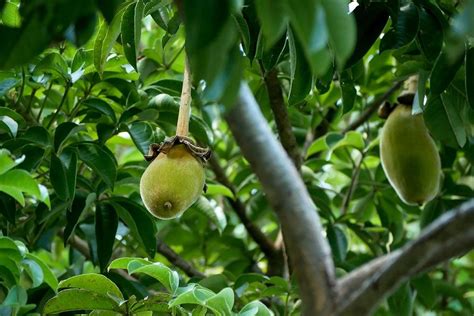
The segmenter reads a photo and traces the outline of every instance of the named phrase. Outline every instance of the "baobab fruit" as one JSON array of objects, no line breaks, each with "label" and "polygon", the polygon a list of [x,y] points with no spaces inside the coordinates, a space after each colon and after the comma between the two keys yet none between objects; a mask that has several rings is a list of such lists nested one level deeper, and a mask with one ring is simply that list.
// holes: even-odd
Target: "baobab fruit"
[{"label": "baobab fruit", "polygon": [[407,204],[412,204],[421,205],[433,199],[439,193],[441,174],[441,165],[438,150],[425,125],[424,120],[422,115],[412,115],[412,110],[410,106],[402,105],[398,105],[389,115],[384,125],[380,141],[380,148],[382,165],[385,173],[390,183],[397,193],[400,198]]},{"label": "baobab fruit", "polygon": [[205,173],[202,161],[191,152],[185,144],[176,144],[165,151],[161,151],[155,159],[149,165],[142,176],[140,183],[140,193],[145,206],[150,213],[156,217],[162,219],[170,219],[179,216],[193,204],[199,197],[205,185]]}]

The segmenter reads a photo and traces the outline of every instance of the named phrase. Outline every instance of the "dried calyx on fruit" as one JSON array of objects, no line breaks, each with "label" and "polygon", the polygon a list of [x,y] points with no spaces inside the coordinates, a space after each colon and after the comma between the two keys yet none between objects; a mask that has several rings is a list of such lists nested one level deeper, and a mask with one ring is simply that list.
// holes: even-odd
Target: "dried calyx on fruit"
[{"label": "dried calyx on fruit", "polygon": [[[163,143],[150,145],[149,154],[144,158],[151,162],[143,174],[140,183],[140,193],[145,206],[150,213],[159,219],[170,219],[179,216],[191,206],[199,197],[202,191],[206,189],[204,165],[211,155],[210,149],[197,146],[191,139],[187,137],[189,129],[189,122],[191,114],[191,89],[192,85],[188,62],[186,58],[181,97],[176,132],[176,136],[166,139]],[[165,97],[167,103],[175,101]]]},{"label": "dried calyx on fruit", "polygon": [[438,150],[425,125],[422,114],[412,115],[412,107],[407,105],[399,104],[393,109],[384,125],[380,141],[380,149],[382,165],[388,180],[399,196],[405,203],[421,205],[433,199],[439,193],[441,174],[441,165]]},{"label": "dried calyx on fruit", "polygon": [[140,183],[140,193],[143,201],[148,211],[156,217],[162,219],[170,219],[179,216],[195,202],[205,188],[205,176],[204,165],[210,156],[210,150],[196,146],[189,137],[175,136],[167,139],[162,143],[150,145],[149,155],[145,156],[146,161],[152,161],[142,176]]}]

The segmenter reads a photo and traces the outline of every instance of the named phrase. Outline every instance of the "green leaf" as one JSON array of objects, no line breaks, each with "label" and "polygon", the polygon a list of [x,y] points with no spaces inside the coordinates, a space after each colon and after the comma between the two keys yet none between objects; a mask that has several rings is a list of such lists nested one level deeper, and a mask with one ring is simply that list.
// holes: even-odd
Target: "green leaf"
[{"label": "green leaf", "polygon": [[33,287],[37,287],[43,283],[44,277],[43,271],[40,265],[33,260],[29,259],[23,259],[21,263],[25,269],[25,270],[31,279],[33,283]]},{"label": "green leaf", "polygon": [[109,297],[90,290],[80,289],[67,289],[60,292],[46,303],[43,310],[43,314],[54,314],[63,312],[85,310],[100,310],[119,311],[118,303]]},{"label": "green leaf", "polygon": [[133,122],[127,125],[129,133],[134,143],[139,150],[143,155],[147,155],[150,144],[154,143],[154,136],[153,129],[149,123],[145,122]]},{"label": "green leaf", "polygon": [[367,4],[359,2],[359,6],[351,13],[354,15],[357,27],[357,41],[353,52],[346,64],[346,68],[347,68],[357,63],[369,50],[380,36],[387,22],[389,15],[386,5],[382,3],[371,2]]},{"label": "green leaf", "polygon": [[70,193],[68,176],[66,167],[63,163],[59,157],[57,157],[52,151],[51,155],[50,174],[50,180],[53,187],[59,198],[63,200],[68,200],[70,197]]},{"label": "green leaf", "polygon": [[424,103],[426,94],[426,83],[428,79],[429,75],[428,71],[420,70],[418,78],[418,84],[416,92],[414,97],[412,109],[412,114],[414,115],[419,114],[423,112],[425,107]]},{"label": "green leaf", "polygon": [[252,301],[244,306],[240,311],[238,315],[241,316],[271,316],[274,314],[268,309],[269,308],[259,301]]},{"label": "green leaf", "polygon": [[466,102],[465,97],[459,94],[459,92],[453,88],[451,88],[440,96],[433,96],[429,98],[424,114],[424,117],[426,124],[433,136],[444,143],[454,147],[458,146],[463,147],[467,140],[466,132],[461,114]]},{"label": "green leaf", "polygon": [[329,34],[329,42],[334,50],[337,63],[340,69],[342,69],[345,63],[352,53],[356,42],[356,27],[353,16],[347,13],[347,2],[343,0],[320,0],[323,6],[325,11],[327,26]]},{"label": "green leaf", "polygon": [[227,187],[223,185],[219,184],[207,184],[207,188],[206,195],[216,195],[228,197],[232,199],[235,199],[235,197],[232,191]]},{"label": "green leaf", "polygon": [[18,129],[18,123],[10,117],[8,116],[0,116],[0,128],[8,132],[11,136],[12,137],[16,137]]},{"label": "green leaf", "polygon": [[177,297],[170,301],[169,304],[170,307],[178,306],[184,304],[195,304],[205,306],[205,302],[211,297],[215,296],[215,293],[201,286],[195,284],[191,284],[184,288],[180,288]]},{"label": "green leaf", "polygon": [[114,157],[107,148],[92,142],[85,142],[83,143],[77,143],[73,145],[76,149],[78,154],[79,159],[83,161],[99,175],[108,187],[113,188],[116,177],[117,169],[117,164]]},{"label": "green leaf", "polygon": [[214,207],[210,204],[209,200],[202,196],[200,196],[198,200],[190,207],[194,209],[208,217],[210,221],[214,224],[221,233],[227,225],[227,220],[224,213],[223,213],[222,209],[218,209]]},{"label": "green leaf", "polygon": [[146,209],[142,206],[128,199],[119,197],[115,197],[108,200],[114,207],[118,215],[129,228],[132,234],[151,258],[154,257],[156,250],[156,227],[153,219]]},{"label": "green leaf", "polygon": [[21,158],[13,159],[13,158],[10,153],[7,149],[0,149],[0,175],[13,168],[21,163],[25,160],[25,156],[19,157]]},{"label": "green leaf", "polygon": [[[13,76],[15,76],[12,72],[11,76],[13,77],[8,76],[6,73],[0,73],[0,97],[2,97],[11,89],[15,87],[19,84],[20,80],[17,78]],[[15,112],[10,109],[0,107],[0,109],[4,110],[5,109],[9,110],[15,113]],[[4,114],[1,112],[0,110],[0,114]]]},{"label": "green leaf", "polygon": [[21,18],[19,12],[19,4],[11,2],[6,2],[4,8],[3,7],[2,21],[6,26],[13,27],[20,27],[21,23]]},{"label": "green leaf", "polygon": [[259,1],[255,1],[255,5],[259,20],[260,20],[262,32],[266,40],[266,44],[267,48],[271,47],[278,41],[285,31],[287,26],[288,18],[287,14],[288,10],[286,0],[261,0]]},{"label": "green leaf", "polygon": [[48,73],[52,74],[54,78],[61,78],[66,82],[72,80],[68,72],[68,66],[63,56],[58,53],[54,52],[45,56],[36,66],[34,72],[35,75],[40,75],[44,73]]},{"label": "green leaf", "polygon": [[117,232],[118,222],[118,217],[113,207],[109,204],[103,203],[99,203],[96,208],[95,225],[95,230],[97,242],[97,255],[101,271],[105,270],[109,262],[112,255],[115,238]]},{"label": "green leaf", "polygon": [[140,42],[142,22],[141,23],[144,13],[144,4],[143,0],[138,0],[137,2],[127,7],[123,15],[121,23],[121,34],[122,44],[124,51],[125,56],[130,64],[138,71],[137,65],[136,61]]},{"label": "green leaf", "polygon": [[157,294],[151,295],[146,297],[142,300],[133,305],[133,306],[130,310],[135,313],[144,311],[165,312],[169,312],[168,302],[170,301],[171,297],[168,293],[158,293]]},{"label": "green leaf", "polygon": [[132,257],[122,257],[124,258],[119,258],[114,260],[110,263],[108,267],[108,272],[112,269],[128,269],[129,264],[133,261],[137,261],[138,262],[142,265],[147,265],[153,263],[150,261],[145,259]]},{"label": "green leaf", "polygon": [[344,262],[348,251],[348,242],[347,238],[341,228],[335,225],[328,225],[327,232],[327,237],[332,250],[336,262]]},{"label": "green leaf", "polygon": [[197,52],[205,48],[212,43],[223,29],[230,16],[231,10],[231,1],[211,0],[203,0],[198,2],[191,0],[186,0],[183,2],[184,12],[184,23],[186,27],[186,39],[185,41],[188,53],[192,56]]},{"label": "green leaf", "polygon": [[308,53],[308,56],[311,56],[322,49],[325,49],[329,37],[329,33],[325,11],[321,5],[320,1],[303,0],[301,1],[287,1],[292,25],[299,40],[302,45]]},{"label": "green leaf", "polygon": [[96,194],[92,193],[88,194],[81,190],[78,190],[75,194],[74,198],[70,207],[66,213],[66,225],[64,231],[64,240],[66,244],[71,236],[74,232],[78,222],[83,212],[89,208],[96,198]]},{"label": "green leaf", "polygon": [[44,27],[45,24],[40,15],[34,15],[24,20],[20,29],[0,25],[0,37],[2,44],[2,50],[0,50],[0,68],[7,69],[26,63],[42,52],[46,48],[50,41],[51,33],[45,32]]},{"label": "green leaf", "polygon": [[39,187],[37,183],[33,178],[30,173],[26,171],[18,169],[14,169],[0,175],[0,190],[2,191],[6,188],[15,189],[26,193],[31,195],[39,200],[43,200]]},{"label": "green leaf", "polygon": [[62,123],[55,129],[54,138],[54,147],[55,151],[58,151],[63,143],[67,140],[69,136],[82,127],[72,122],[64,122],[66,123]]},{"label": "green leaf", "polygon": [[474,111],[474,47],[470,48],[471,49],[466,50],[465,61],[465,74],[466,94],[468,102],[472,110],[473,109]]},{"label": "green leaf", "polygon": [[380,50],[382,51],[390,49],[397,49],[405,46],[411,43],[415,38],[418,32],[420,22],[420,18],[418,13],[418,9],[415,4],[409,3],[401,8],[395,21],[392,28],[385,34],[381,41],[380,46]]},{"label": "green leaf", "polygon": [[312,76],[309,64],[304,53],[303,48],[297,39],[293,36],[293,32],[290,30],[288,30],[288,39],[290,55],[290,72],[291,70],[289,99],[288,101],[290,105],[297,103],[301,101],[307,96],[310,91],[312,87]]},{"label": "green leaf", "polygon": [[102,23],[94,43],[94,64],[98,72],[102,75],[107,57],[112,49],[120,33],[120,25],[122,18],[124,12],[127,7],[125,7],[118,11],[109,25],[105,22]]},{"label": "green leaf", "polygon": [[464,60],[464,54],[460,54],[455,56],[451,56],[445,48],[443,50],[436,60],[431,73],[430,80],[430,90],[431,94],[436,95],[440,94],[447,89],[450,84],[455,76],[457,71],[461,66]]},{"label": "green leaf", "polygon": [[205,306],[214,311],[218,314],[219,313],[225,315],[232,315],[232,310],[234,303],[234,291],[228,287],[223,289],[213,297],[209,298],[206,302]]},{"label": "green leaf", "polygon": [[411,287],[410,289],[409,283],[405,283],[393,294],[388,298],[388,303],[390,310],[393,315],[402,316],[411,316],[413,313],[413,304],[415,296],[412,292]]},{"label": "green leaf", "polygon": [[114,122],[116,122],[116,118],[115,113],[111,106],[108,103],[101,99],[97,98],[89,98],[83,101],[82,100],[82,104],[86,106],[87,108],[95,110],[104,115],[107,117],[111,118]]},{"label": "green leaf", "polygon": [[442,26],[435,16],[434,16],[428,11],[423,8],[419,8],[420,23],[419,30],[417,36],[417,41],[421,50],[426,57],[430,60],[435,60],[438,56],[442,48],[443,42],[443,36],[439,36],[443,31]]},{"label": "green leaf", "polygon": [[15,285],[8,291],[8,295],[7,295],[2,303],[2,305],[14,305],[16,304],[21,305],[25,305],[27,302],[28,296],[26,291],[23,287],[16,285]]},{"label": "green leaf", "polygon": [[83,289],[106,296],[111,295],[122,300],[124,299],[122,294],[116,284],[102,274],[89,273],[74,276],[60,282],[58,288],[63,289],[72,288]]},{"label": "green leaf", "polygon": [[58,282],[57,279],[49,267],[38,257],[30,253],[25,254],[25,258],[29,259],[35,262],[40,266],[43,274],[43,279],[46,284],[48,284],[53,291],[57,291],[58,286]]},{"label": "green leaf", "polygon": [[426,273],[420,276],[412,279],[410,283],[416,291],[417,295],[417,299],[421,301],[426,308],[432,309],[436,303],[437,298],[435,289],[433,283],[431,279]]},{"label": "green leaf", "polygon": [[340,78],[340,84],[343,106],[343,114],[347,113],[348,112],[353,108],[357,94],[352,77],[352,75],[350,75],[348,71],[345,71],[341,73]]},{"label": "green leaf", "polygon": [[172,270],[159,262],[156,262],[151,264],[140,267],[131,271],[129,269],[129,273],[143,273],[157,280],[162,284],[173,294],[175,293],[179,285],[179,276],[177,272]]}]

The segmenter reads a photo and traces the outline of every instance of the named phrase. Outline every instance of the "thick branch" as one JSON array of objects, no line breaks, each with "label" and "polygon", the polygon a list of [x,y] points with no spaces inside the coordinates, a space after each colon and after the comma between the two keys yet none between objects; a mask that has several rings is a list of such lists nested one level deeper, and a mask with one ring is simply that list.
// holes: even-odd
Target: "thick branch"
[{"label": "thick branch", "polygon": [[339,291],[338,295],[340,311],[340,315],[369,315],[381,300],[397,288],[401,283],[418,274],[431,268],[448,259],[461,255],[474,248],[474,198],[455,209],[444,214],[424,230],[418,238],[410,242],[400,249],[388,255],[377,259],[354,271],[340,281],[338,285]]},{"label": "thick branch", "polygon": [[285,238],[285,242],[290,259],[299,284],[303,305],[303,315],[331,315],[334,308],[333,302],[335,291],[334,267],[329,246],[323,235],[323,229],[316,209],[297,170],[279,142],[275,138],[261,112],[250,89],[246,84],[242,84],[239,93],[237,103],[226,113],[226,119],[235,138],[238,143],[243,154],[247,159],[261,182],[268,199],[280,220]]},{"label": "thick branch", "polygon": [[284,101],[283,94],[277,74],[277,70],[274,68],[267,73],[264,77],[264,79],[269,97],[271,109],[275,120],[280,140],[284,148],[292,160],[298,170],[301,168],[301,156],[295,136],[293,132],[286,105]]},{"label": "thick branch", "polygon": [[175,266],[179,268],[186,273],[189,277],[200,277],[204,279],[205,275],[193,267],[189,262],[185,260],[181,257],[166,244],[158,239],[157,244],[157,251],[161,254],[171,263]]},{"label": "thick branch", "polygon": [[399,89],[403,82],[399,81],[394,85],[385,93],[383,95],[376,99],[370,104],[369,104],[357,119],[349,124],[342,132],[345,133],[352,130],[356,129],[364,123],[371,117],[373,113],[377,111],[378,107],[390,97],[395,91]]},{"label": "thick branch", "polygon": [[249,234],[252,239],[257,243],[262,251],[265,255],[269,259],[278,255],[277,250],[274,246],[271,240],[268,239],[265,234],[261,231],[259,227],[254,224],[248,217],[246,213],[246,207],[242,201],[236,196],[236,190],[232,183],[230,182],[221,166],[220,165],[218,159],[214,153],[208,161],[215,175],[218,182],[219,182],[228,188],[234,193],[235,199],[226,198],[229,204],[230,204]]}]

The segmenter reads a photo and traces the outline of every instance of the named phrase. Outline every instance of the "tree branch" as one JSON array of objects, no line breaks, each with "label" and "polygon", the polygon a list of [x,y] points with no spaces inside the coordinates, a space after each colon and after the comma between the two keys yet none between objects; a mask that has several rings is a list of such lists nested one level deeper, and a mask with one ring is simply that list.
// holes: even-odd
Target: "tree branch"
[{"label": "tree branch", "polygon": [[299,171],[301,167],[302,159],[295,136],[293,132],[286,105],[284,101],[283,94],[280,83],[278,79],[276,67],[274,68],[264,75],[264,79],[269,97],[271,110],[272,110],[275,120],[280,140],[284,148]]},{"label": "tree branch", "polygon": [[334,266],[329,246],[322,233],[323,229],[316,209],[297,170],[279,142],[274,137],[256,102],[252,93],[247,85],[243,83],[240,88],[238,99],[236,103],[227,113],[225,117],[235,138],[238,143],[243,154],[247,159],[261,182],[268,199],[279,218],[285,238],[285,242],[290,259],[299,284],[303,306],[303,315],[331,315],[334,309],[335,287]]},{"label": "tree branch", "polygon": [[344,134],[351,130],[355,130],[370,118],[374,112],[376,112],[379,106],[385,101],[397,90],[401,87],[403,81],[399,81],[391,87],[388,91],[368,105],[358,118],[349,124],[342,132]]},{"label": "tree branch", "polygon": [[181,257],[166,244],[163,241],[159,240],[157,242],[157,251],[161,254],[171,263],[175,266],[179,268],[186,273],[189,277],[197,277],[204,278],[205,275],[193,267],[189,262],[185,260]]},{"label": "tree branch", "polygon": [[236,213],[242,223],[253,240],[257,243],[264,254],[269,259],[278,255],[277,250],[274,246],[273,242],[267,238],[267,237],[248,217],[246,213],[246,207],[244,203],[236,196],[236,190],[232,183],[230,182],[221,166],[220,165],[218,159],[214,153],[208,161],[216,177],[216,180],[228,188],[233,192],[235,199],[233,199],[226,197],[226,199]]},{"label": "tree branch", "polygon": [[426,228],[417,239],[413,240],[397,251],[375,260],[350,273],[338,283],[338,304],[340,315],[370,315],[373,310],[382,299],[396,289],[401,283],[418,274],[431,268],[448,259],[461,255],[474,248],[474,198],[454,209],[444,214]]}]

